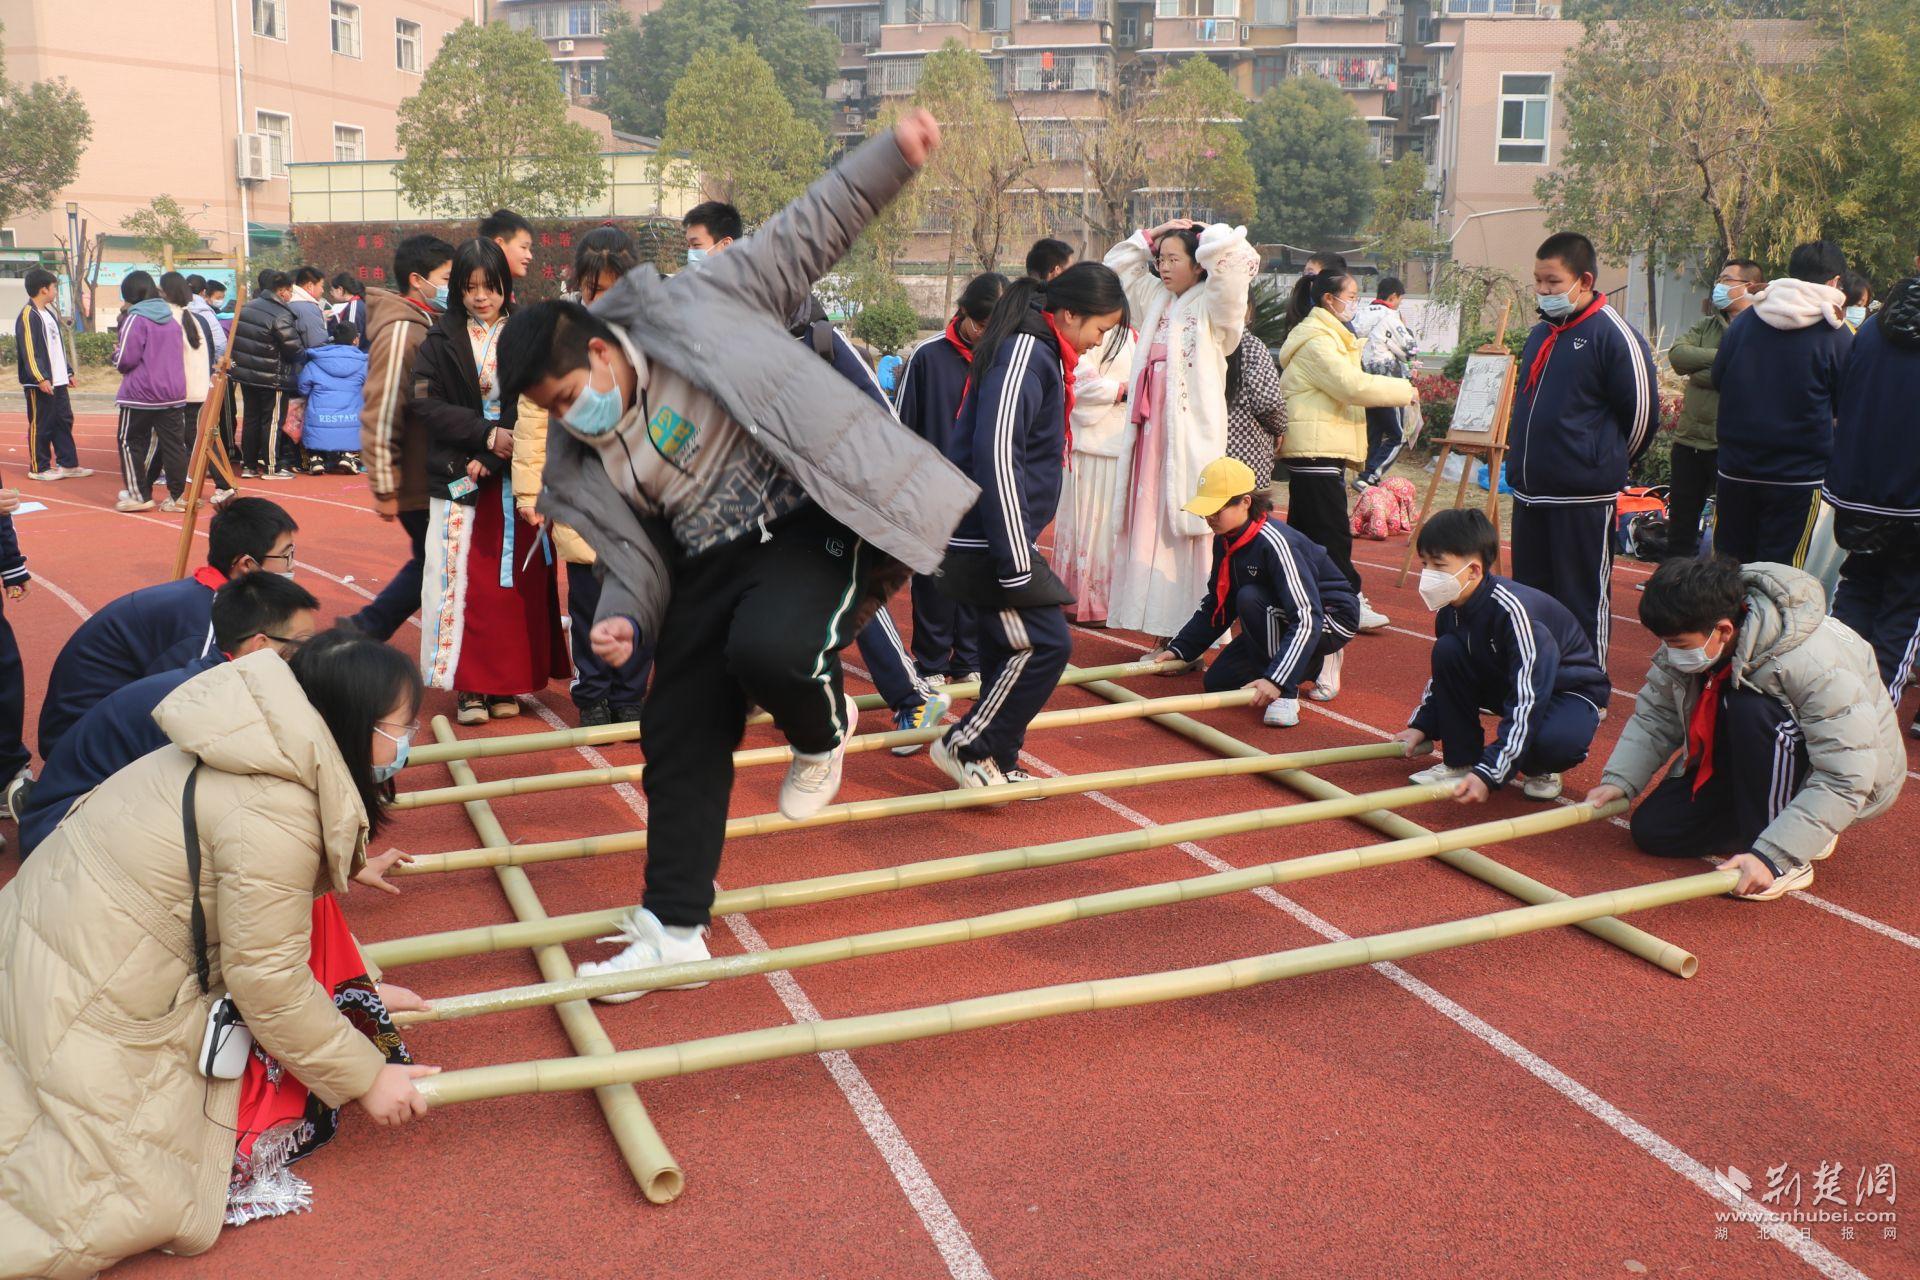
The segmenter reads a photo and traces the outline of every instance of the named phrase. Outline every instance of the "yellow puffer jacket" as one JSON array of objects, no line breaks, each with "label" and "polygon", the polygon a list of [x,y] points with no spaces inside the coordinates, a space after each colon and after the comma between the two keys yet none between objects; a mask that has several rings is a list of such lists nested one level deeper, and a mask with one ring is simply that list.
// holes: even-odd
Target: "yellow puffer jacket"
[{"label": "yellow puffer jacket", "polygon": [[1279,354],[1284,371],[1280,382],[1287,408],[1287,429],[1281,443],[1281,457],[1341,458],[1360,466],[1367,455],[1366,407],[1398,407],[1414,403],[1417,395],[1410,380],[1366,373],[1361,364],[1362,342],[1324,306],[1316,306],[1289,334]]},{"label": "yellow puffer jacket", "polygon": [[[523,397],[519,402],[513,436],[512,484],[516,508],[531,517],[542,488],[542,478],[545,465],[549,414]],[[549,528],[556,548],[564,561],[579,564],[594,564],[596,557],[592,549],[576,531],[565,525],[550,521]]]}]

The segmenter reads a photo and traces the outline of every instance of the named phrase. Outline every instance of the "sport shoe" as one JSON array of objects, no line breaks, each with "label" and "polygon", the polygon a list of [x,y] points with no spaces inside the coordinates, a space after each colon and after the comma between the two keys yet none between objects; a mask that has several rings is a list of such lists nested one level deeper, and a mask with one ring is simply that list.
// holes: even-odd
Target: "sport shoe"
[{"label": "sport shoe", "polygon": [[1563,792],[1562,774],[1556,773],[1523,776],[1521,789],[1524,796],[1535,801],[1551,801],[1557,799]]},{"label": "sport shoe", "polygon": [[1729,895],[1747,901],[1772,901],[1784,896],[1788,893],[1809,887],[1814,881],[1814,867],[1809,863],[1775,876],[1770,884],[1765,888],[1750,894],[1735,894]]},{"label": "sport shoe", "polygon": [[60,478],[86,478],[95,474],[95,469],[82,466],[56,468],[60,473]]},{"label": "sport shoe", "polygon": [[1350,483],[1355,490],[1362,493],[1379,482],[1376,479],[1364,474],[1357,474]]},{"label": "sport shoe", "polygon": [[1409,775],[1409,781],[1416,785],[1427,785],[1459,781],[1473,771],[1468,767],[1455,767],[1440,763]]},{"label": "sport shoe", "polygon": [[[1002,771],[1002,775],[1006,783],[1011,784],[1038,781],[1036,777],[1022,768],[1016,767]],[[1033,794],[1020,797],[1024,801],[1032,802],[1044,800],[1046,796],[1039,794]]]},{"label": "sport shoe", "polygon": [[612,706],[613,723],[639,723],[642,713],[642,705],[638,703],[623,703]]},{"label": "sport shoe", "polygon": [[131,513],[148,511],[153,509],[155,504],[151,499],[144,499],[126,494],[123,490],[122,496],[115,503],[115,511],[123,513]]},{"label": "sport shoe", "polygon": [[[895,713],[895,727],[899,730],[925,729],[938,726],[951,708],[951,700],[945,693],[935,693],[932,697],[912,707],[903,708]],[[909,756],[919,751],[924,743],[907,743],[891,747],[892,754],[901,757]]]},{"label": "sport shoe", "polygon": [[26,474],[28,479],[40,482],[53,482],[67,478],[67,473],[60,468],[55,467],[45,471],[30,471]]},{"label": "sport shoe", "polygon": [[[962,679],[963,682],[978,685],[981,680],[981,673],[977,670],[966,673]],[[1917,730],[1917,736],[1920,736],[1920,730]]]},{"label": "sport shoe", "polygon": [[238,474],[240,479],[247,480],[258,480],[261,474],[253,467],[247,466],[241,468]]},{"label": "sport shoe", "polygon": [[4,806],[8,815],[16,822],[20,821],[27,809],[35,780],[29,768],[23,768],[6,786],[4,793]]},{"label": "sport shoe", "polygon": [[1322,668],[1309,695],[1312,700],[1319,703],[1329,703],[1340,693],[1344,652],[1338,651],[1327,656],[1323,661]]},{"label": "sport shoe", "polygon": [[937,689],[944,688],[949,682],[948,678],[944,673],[922,676],[922,682],[928,686]]},{"label": "sport shoe", "polygon": [[1361,594],[1359,598],[1359,631],[1370,632],[1381,630],[1389,625],[1391,619],[1373,608],[1365,595]]},{"label": "sport shoe", "polygon": [[847,743],[854,734],[858,718],[858,709],[852,694],[844,694],[847,725],[840,744],[828,752],[816,754],[795,752],[780,793],[778,809],[785,818],[796,821],[814,816],[833,801],[839,789]]},{"label": "sport shoe", "polygon": [[488,700],[488,709],[491,718],[496,719],[512,718],[521,714],[521,706],[517,698],[509,697],[496,697]]},{"label": "sport shoe", "polygon": [[578,708],[579,725],[584,728],[605,726],[612,723],[612,713],[610,705],[606,699],[592,700]]},{"label": "sport shoe", "polygon": [[1283,698],[1275,699],[1266,707],[1262,717],[1263,724],[1269,727],[1293,727],[1298,725],[1300,715],[1298,698]]},{"label": "sport shoe", "polygon": [[157,510],[168,513],[182,513],[187,509],[185,503],[181,500],[170,497],[159,503]]},{"label": "sport shoe", "polygon": [[317,456],[309,460],[306,470],[309,475],[319,476],[325,473],[326,465],[324,459]]},{"label": "sport shoe", "polygon": [[296,479],[296,474],[293,470],[284,468],[266,473],[260,478],[270,481],[290,481]]},{"label": "sport shoe", "polygon": [[1008,780],[994,761],[989,758],[967,761],[961,760],[949,746],[949,734],[930,744],[929,757],[961,789],[1003,786]]},{"label": "sport shoe", "polygon": [[1826,843],[1821,850],[1812,855],[1810,861],[1818,861],[1825,860],[1833,854],[1837,845],[1837,835]]},{"label": "sport shoe", "polygon": [[[626,948],[608,960],[583,962],[576,967],[577,976],[584,978],[606,974],[635,972],[670,964],[695,962],[711,958],[705,939],[706,927],[672,927],[664,925],[645,907],[636,907],[622,920],[619,933],[597,939],[604,943],[625,942]],[[613,1004],[630,1002],[646,994],[645,990],[611,993],[594,998],[601,1003]],[[660,989],[668,990],[690,990],[708,985],[703,980]]]},{"label": "sport shoe", "polygon": [[482,695],[456,692],[457,722],[463,725],[476,725],[486,723],[489,718],[487,701]]}]

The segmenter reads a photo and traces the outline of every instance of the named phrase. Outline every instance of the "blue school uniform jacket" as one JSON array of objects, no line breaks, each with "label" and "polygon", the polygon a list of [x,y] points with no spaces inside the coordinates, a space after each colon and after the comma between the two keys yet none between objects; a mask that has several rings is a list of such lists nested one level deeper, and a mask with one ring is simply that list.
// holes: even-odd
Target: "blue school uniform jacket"
[{"label": "blue school uniform jacket", "polygon": [[[1497,575],[1491,576],[1462,604],[1443,607],[1436,616],[1436,638],[1459,634],[1481,673],[1481,689],[1502,688],[1499,705],[1485,708],[1500,715],[1499,730],[1474,769],[1491,788],[1498,788],[1511,778],[1525,752],[1535,720],[1558,694],[1572,694],[1605,712],[1611,693],[1610,681],[1582,627],[1567,608],[1546,593]],[[1431,738],[1438,737],[1438,727],[1429,713],[1431,679],[1409,724]]]},{"label": "blue school uniform jacket", "polygon": [[31,853],[60,823],[76,801],[127,765],[170,743],[151,715],[157,705],[187,680],[225,661],[217,652],[174,670],[160,672],[128,684],[94,705],[61,738],[31,790],[29,808],[18,824],[22,857]]},{"label": "blue school uniform jacket", "polygon": [[1656,372],[1648,342],[1598,295],[1593,303],[1562,326],[1543,321],[1532,329],[1516,370],[1517,384],[1511,418],[1506,476],[1517,499],[1556,505],[1612,501],[1627,481],[1629,467],[1647,447],[1657,426],[1658,392]]},{"label": "blue school uniform jacket", "polygon": [[1884,311],[1866,320],[1853,340],[1844,371],[1844,390],[1823,492],[1827,501],[1844,513],[1907,522],[1920,522],[1920,357],[1920,285],[1908,284],[1897,289]]},{"label": "blue school uniform jacket", "polygon": [[308,450],[349,453],[360,449],[360,418],[368,369],[368,354],[356,346],[336,343],[310,349],[297,381],[300,394],[308,400],[301,441]]},{"label": "blue school uniform jacket", "polygon": [[213,653],[211,607],[214,589],[193,577],[141,589],[114,600],[80,625],[61,649],[50,674],[38,726],[39,753],[44,761],[52,758],[63,735],[94,705],[128,684],[167,667],[170,652],[183,661]]},{"label": "blue school uniform jacket", "polygon": [[1760,483],[1812,485],[1825,476],[1834,436],[1834,424],[1851,337],[1847,329],[1819,322],[1796,328],[1777,328],[1766,321],[1754,306],[1733,318],[1722,339],[1710,374],[1720,394],[1718,471],[1723,477]]},{"label": "blue school uniform jacket", "polygon": [[907,363],[896,398],[898,416],[906,426],[951,457],[950,441],[971,371],[971,354],[962,347],[951,323],[946,333],[920,344]]},{"label": "blue school uniform jacket", "polygon": [[[1168,647],[1176,656],[1189,661],[1203,654],[1236,618],[1235,599],[1242,588],[1255,585],[1270,594],[1286,620],[1281,630],[1267,642],[1272,657],[1265,678],[1284,688],[1297,684],[1329,627],[1351,639],[1358,621],[1359,601],[1348,579],[1319,545],[1287,524],[1268,518],[1252,541],[1234,553],[1229,571],[1230,581],[1224,605],[1217,602],[1212,590]],[[1215,536],[1209,584],[1216,583],[1229,538]]]},{"label": "blue school uniform jacket", "polygon": [[947,449],[947,457],[981,486],[980,498],[959,523],[948,545],[959,551],[988,551],[1000,586],[1011,592],[1034,582],[1038,536],[1054,518],[1060,499],[1067,434],[1067,405],[1059,344],[1044,315],[1035,307],[1018,330],[1001,343],[991,365],[973,385],[962,404]]}]

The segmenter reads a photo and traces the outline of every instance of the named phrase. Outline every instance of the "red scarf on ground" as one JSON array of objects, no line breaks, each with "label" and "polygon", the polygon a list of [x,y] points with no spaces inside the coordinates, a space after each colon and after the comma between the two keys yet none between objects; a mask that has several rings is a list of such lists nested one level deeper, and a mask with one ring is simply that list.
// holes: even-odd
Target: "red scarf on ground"
[{"label": "red scarf on ground", "polygon": [[1597,292],[1584,309],[1563,324],[1550,326],[1546,336],[1529,367],[1523,390],[1531,391],[1542,374],[1551,352],[1560,336],[1588,319],[1607,303],[1606,294]]},{"label": "red scarf on ground", "polygon": [[1231,585],[1231,564],[1233,556],[1251,542],[1258,534],[1268,518],[1264,514],[1249,521],[1244,530],[1229,543],[1221,560],[1214,591],[1214,608],[1211,616],[1216,625],[1225,625],[1227,618],[1228,597]]},{"label": "red scarf on ground", "polygon": [[1691,794],[1696,796],[1713,774],[1714,743],[1721,689],[1730,673],[1730,664],[1723,663],[1705,678],[1688,726],[1688,754],[1699,762]]}]

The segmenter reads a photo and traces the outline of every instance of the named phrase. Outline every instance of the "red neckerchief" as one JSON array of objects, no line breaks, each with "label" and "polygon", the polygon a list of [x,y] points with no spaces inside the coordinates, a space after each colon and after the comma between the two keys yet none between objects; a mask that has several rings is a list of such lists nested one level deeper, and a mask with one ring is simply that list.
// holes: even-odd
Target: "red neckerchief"
[{"label": "red neckerchief", "polygon": [[1066,448],[1064,456],[1070,456],[1072,439],[1071,416],[1075,400],[1075,372],[1079,356],[1077,351],[1066,339],[1055,323],[1052,312],[1043,310],[1041,314],[1053,334],[1058,347],[1063,385],[1063,408]]},{"label": "red neckerchief", "polygon": [[410,296],[404,296],[402,300],[417,309],[430,321],[436,321],[441,313],[436,311],[424,303]]},{"label": "red neckerchief", "polygon": [[1231,585],[1231,564],[1233,556],[1251,542],[1258,534],[1268,518],[1264,514],[1249,521],[1244,530],[1228,544],[1222,558],[1215,586],[1212,619],[1216,625],[1224,625],[1227,617],[1227,601]]},{"label": "red neckerchief", "polygon": [[1547,335],[1529,367],[1523,390],[1531,391],[1542,374],[1552,349],[1561,335],[1582,323],[1607,304],[1605,293],[1596,293],[1587,306],[1579,313],[1562,325],[1550,325]]},{"label": "red neckerchief", "polygon": [[1730,674],[1730,663],[1724,663],[1705,678],[1688,726],[1688,754],[1697,758],[1699,763],[1691,794],[1696,796],[1712,775],[1715,735],[1721,688]]},{"label": "red neckerchief", "polygon": [[972,348],[961,339],[958,333],[957,318],[950,319],[944,334],[946,340],[966,363],[970,364],[972,359]]},{"label": "red neckerchief", "polygon": [[216,591],[228,582],[228,577],[217,569],[209,565],[201,565],[192,575],[195,580],[212,591]]}]

